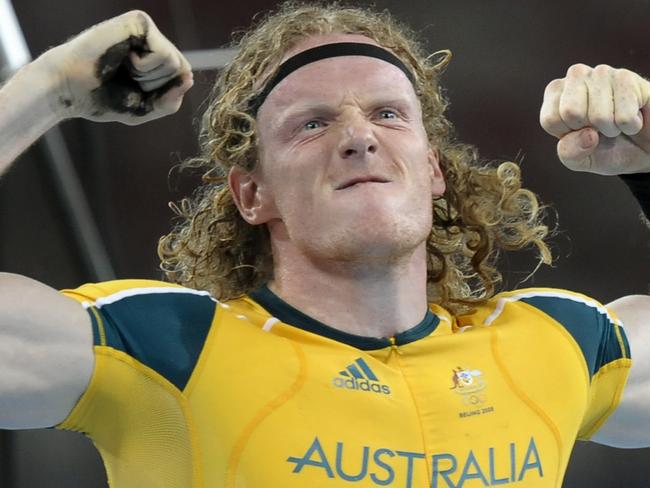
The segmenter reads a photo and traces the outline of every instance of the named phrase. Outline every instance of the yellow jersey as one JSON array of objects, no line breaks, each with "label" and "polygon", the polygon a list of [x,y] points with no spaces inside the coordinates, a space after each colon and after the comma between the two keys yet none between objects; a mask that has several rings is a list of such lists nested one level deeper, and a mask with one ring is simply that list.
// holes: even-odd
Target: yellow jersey
[{"label": "yellow jersey", "polygon": [[103,459],[112,488],[358,488],[382,487],[417,488],[472,488],[507,485],[529,488],[560,488],[575,439],[589,439],[617,407],[631,364],[629,347],[621,324],[604,306],[581,294],[555,289],[527,289],[498,294],[470,314],[456,317],[432,303],[421,323],[391,338],[361,337],[336,330],[296,310],[264,287],[240,299],[222,303],[203,292],[155,281],[127,280],[82,286],[62,293],[81,302],[92,318],[95,364],[91,383],[68,418],[56,428],[77,431],[91,437]]}]

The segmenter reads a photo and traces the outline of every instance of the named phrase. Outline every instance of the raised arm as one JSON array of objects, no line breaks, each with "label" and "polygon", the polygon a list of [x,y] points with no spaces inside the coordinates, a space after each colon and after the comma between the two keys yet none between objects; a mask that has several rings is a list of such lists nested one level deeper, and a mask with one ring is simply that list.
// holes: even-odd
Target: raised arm
[{"label": "raised arm", "polygon": [[647,409],[650,402],[650,296],[644,295],[635,295],[620,298],[607,306],[616,313],[623,323],[630,345],[633,361],[633,365],[619,406],[596,434],[592,437],[592,441],[615,447],[629,448],[650,447],[650,414]]},{"label": "raised arm", "polygon": [[183,96],[193,83],[191,68],[183,56],[158,30],[149,16],[142,11],[131,11],[90,28],[68,42],[48,51],[16,73],[0,90],[0,174],[6,170],[14,159],[52,126],[67,118],[78,117],[96,121],[116,121],[131,125],[139,124],[176,112],[180,106]]},{"label": "raised arm", "polygon": [[[180,53],[157,29],[146,13],[133,11],[90,28],[70,41],[50,50],[22,69],[0,89],[0,172],[6,171],[14,159],[48,129],[66,118],[79,117],[97,121],[116,121],[134,125],[177,112],[185,92],[193,85],[190,66]],[[0,428],[31,428],[52,426],[65,419],[87,386],[93,370],[92,333],[89,316],[79,304],[45,285],[24,277],[0,272]]]},{"label": "raised arm", "polygon": [[[547,86],[540,115],[541,126],[550,134],[559,139],[557,149],[559,158],[569,169],[607,175],[619,175],[626,181],[639,201],[647,224],[650,215],[650,82],[633,72],[604,65],[593,68],[581,64],[570,67],[565,78],[554,80]],[[608,305],[622,321],[630,344],[632,367],[620,404],[591,440],[616,447],[650,447],[650,362],[650,295],[634,295],[621,298]]]},{"label": "raised arm", "polygon": [[79,304],[61,295],[55,290],[34,280],[14,274],[0,273],[0,428],[8,429],[50,427],[64,420],[88,384],[93,369],[92,334],[89,316]]}]

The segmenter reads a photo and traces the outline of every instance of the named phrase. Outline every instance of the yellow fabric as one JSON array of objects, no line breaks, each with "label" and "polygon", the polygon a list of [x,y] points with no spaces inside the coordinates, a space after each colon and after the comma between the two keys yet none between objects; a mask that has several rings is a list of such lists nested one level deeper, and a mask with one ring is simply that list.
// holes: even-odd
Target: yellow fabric
[{"label": "yellow fabric", "polygon": [[[589,402],[592,407],[586,414],[582,424],[582,428],[578,438],[581,440],[589,440],[605,422],[620,402],[626,380],[628,376],[631,365],[631,359],[627,358],[622,358],[606,365],[596,374],[592,381],[590,392]],[[598,412],[606,412],[602,415],[598,415]]]},{"label": "yellow fabric", "polygon": [[[505,300],[518,296],[514,293],[500,295],[469,316],[455,318],[433,304],[430,309],[442,319],[432,334],[404,345],[365,351],[275,320],[249,297],[218,305],[211,328],[190,379],[183,391],[120,351],[96,345],[97,362],[92,383],[70,417],[59,427],[88,433],[104,457],[112,488],[200,487],[205,488],[403,487],[470,488],[513,484],[526,488],[560,488],[575,438],[592,436],[618,404],[631,362],[625,357],[603,367],[591,380],[580,347],[563,326],[528,304]],[[82,292],[66,292],[88,302],[118,292],[120,288],[155,286],[148,282],[122,282],[118,285],[85,287]],[[378,381],[358,380],[356,384],[340,374],[362,360]]]},{"label": "yellow fabric", "polygon": [[203,487],[197,466],[192,461],[198,446],[191,443],[192,431],[185,399],[156,373],[144,367],[122,352],[100,346],[95,346],[95,373],[86,393],[68,419],[58,428],[85,433],[90,436],[100,453],[105,465],[110,486],[124,488],[164,487],[169,488]]}]

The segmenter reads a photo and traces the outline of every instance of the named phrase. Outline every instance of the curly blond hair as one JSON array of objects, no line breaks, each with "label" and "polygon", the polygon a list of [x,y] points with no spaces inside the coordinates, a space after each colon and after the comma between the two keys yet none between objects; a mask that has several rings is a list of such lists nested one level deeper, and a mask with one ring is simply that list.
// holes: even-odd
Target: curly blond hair
[{"label": "curly blond hair", "polygon": [[263,87],[258,81],[264,76],[272,76],[286,52],[303,39],[313,35],[333,33],[354,33],[369,37],[398,56],[416,76],[415,89],[421,103],[423,121],[430,144],[438,149],[447,188],[443,196],[432,200],[434,222],[427,241],[428,299],[457,312],[492,296],[502,278],[495,265],[500,250],[517,250],[530,246],[537,248],[540,263],[551,263],[551,254],[544,240],[549,228],[542,223],[543,211],[534,193],[521,187],[520,168],[512,162],[504,162],[496,168],[480,161],[474,147],[455,141],[451,124],[444,115],[448,103],[439,84],[439,76],[452,57],[448,50],[427,56],[414,33],[387,13],[336,4],[299,4],[291,1],[259,21],[257,27],[242,35],[237,44],[240,52],[218,77],[202,120],[199,155],[186,161],[182,167],[202,168],[204,184],[191,197],[172,207],[181,220],[171,233],[161,238],[158,249],[162,269],[169,280],[190,287],[208,290],[219,299],[225,300],[245,294],[273,278],[273,260],[267,226],[252,226],[242,220],[226,183],[227,170],[236,165],[250,172],[255,168],[258,153],[255,117],[249,113],[249,103]]}]

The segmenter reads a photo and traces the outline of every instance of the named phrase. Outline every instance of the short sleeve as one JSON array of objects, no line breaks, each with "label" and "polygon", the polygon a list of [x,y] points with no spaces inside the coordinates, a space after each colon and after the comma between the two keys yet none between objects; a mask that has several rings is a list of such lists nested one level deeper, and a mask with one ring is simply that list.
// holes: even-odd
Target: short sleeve
[{"label": "short sleeve", "polygon": [[184,388],[197,360],[214,317],[216,302],[207,292],[194,290],[163,282],[144,280],[118,280],[97,284],[88,284],[74,290],[62,290],[63,294],[82,303],[89,313],[91,318],[95,346],[104,346],[124,353],[160,374],[180,390]]},{"label": "short sleeve", "polygon": [[630,347],[622,324],[615,314],[600,303],[586,296],[561,290],[556,290],[537,293],[519,300],[533,306],[546,314],[562,325],[571,335],[581,350],[589,375],[588,405],[578,432],[578,439],[587,440],[602,426],[619,404],[631,365]]},{"label": "short sleeve", "polygon": [[183,390],[193,371],[214,318],[217,303],[206,293],[156,281],[122,280],[83,286],[74,290],[63,290],[62,294],[81,302],[91,316],[93,330],[95,366],[89,386],[68,417],[55,428],[85,433],[94,442],[104,461],[110,486],[163,486],[171,488],[198,486],[192,480],[196,478],[192,460],[198,456],[197,444],[187,412],[187,402]]}]

